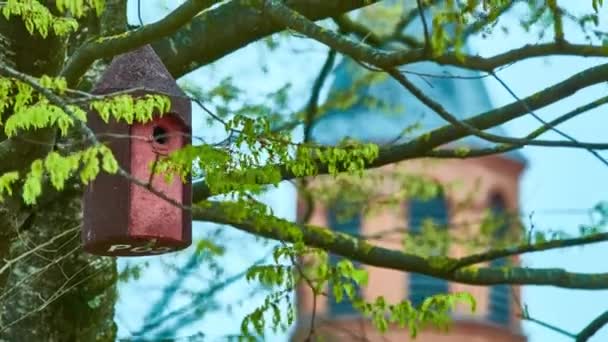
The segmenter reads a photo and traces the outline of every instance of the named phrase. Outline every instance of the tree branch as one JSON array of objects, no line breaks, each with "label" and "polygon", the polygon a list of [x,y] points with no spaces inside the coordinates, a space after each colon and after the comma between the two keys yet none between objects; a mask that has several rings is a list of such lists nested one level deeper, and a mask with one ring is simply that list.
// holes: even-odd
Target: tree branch
[{"label": "tree branch", "polygon": [[421,0],[416,0],[417,2],[417,10],[422,23],[425,42],[424,44],[424,48],[428,53],[431,49],[431,41],[430,34],[425,15],[423,6]]},{"label": "tree branch", "polygon": [[[253,6],[253,0],[233,0],[209,10],[193,19],[190,25],[184,26],[173,35],[153,43],[153,47],[173,76],[177,78],[202,66],[212,62],[268,35],[285,30],[284,26],[269,19],[266,13]],[[339,0],[289,0],[289,6],[312,20],[318,20],[336,16],[377,2],[379,0],[351,0],[347,1]]]},{"label": "tree branch", "polygon": [[340,30],[346,33],[352,33],[358,37],[361,41],[374,47],[381,48],[386,43],[390,41],[397,41],[411,48],[422,48],[424,45],[414,37],[401,33],[389,36],[380,36],[364,25],[351,19],[347,15],[343,15],[333,18]]},{"label": "tree branch", "polygon": [[278,23],[316,40],[358,60],[383,68],[388,68],[400,65],[424,61],[433,61],[439,64],[446,64],[465,68],[490,72],[498,67],[534,57],[553,55],[568,55],[608,57],[608,52],[604,47],[563,43],[553,43],[533,45],[528,45],[488,58],[476,56],[461,56],[454,53],[448,52],[436,57],[433,56],[423,49],[394,51],[392,52],[381,50],[355,42],[336,33],[318,26],[304,16],[284,5],[279,0],[265,0],[265,11]]},{"label": "tree branch", "polygon": [[[423,156],[429,151],[467,136],[471,135],[467,130],[451,125],[445,125],[410,141],[401,144],[389,146],[381,149],[378,157],[370,163],[365,164],[365,168],[374,168],[417,157]],[[535,110],[543,107],[572,95],[579,90],[608,80],[608,64],[590,68],[575,75],[555,85],[549,87],[522,100],[527,103],[529,109]],[[526,114],[527,110],[521,105],[520,101],[516,101],[510,104],[477,115],[462,121],[479,130],[487,129],[514,119]],[[323,162],[317,161],[317,174],[323,174],[328,172],[327,167]],[[283,179],[290,179],[296,176],[286,168],[282,168]]]},{"label": "tree branch", "polygon": [[62,70],[61,75],[65,77],[70,85],[76,84],[79,79],[85,73],[92,63],[98,59],[111,57],[126,52],[164,37],[172,34],[191,20],[197,14],[217,2],[219,0],[189,0],[180,6],[175,10],[164,18],[154,23],[121,34],[108,37],[103,37],[91,40],[78,49],[70,58]]},{"label": "tree branch", "polygon": [[608,233],[600,233],[576,238],[555,240],[533,244],[528,243],[517,246],[502,248],[488,251],[459,258],[452,267],[453,270],[505,257],[523,254],[526,253],[544,251],[554,249],[585,245],[608,241]]},{"label": "tree branch", "polygon": [[[526,146],[522,144],[502,144],[494,147],[481,149],[467,150],[442,149],[426,152],[425,157],[442,158],[468,158],[485,156],[508,152]],[[579,107],[555,119],[540,127],[526,136],[525,139],[532,140],[562,123],[567,121],[579,115],[587,112],[593,109],[608,103],[608,96],[606,96]]]},{"label": "tree branch", "polygon": [[[565,147],[582,148],[590,151],[594,153],[593,149],[608,149],[608,143],[596,143],[580,142],[567,135],[566,136],[570,141],[540,140],[534,140],[526,137],[522,138],[515,138],[497,135],[485,132],[470,125],[464,121],[460,120],[450,113],[439,103],[424,94],[421,90],[408,80],[406,76],[400,73],[397,69],[390,68],[385,71],[420,101],[425,105],[430,108],[443,119],[454,126],[466,131],[469,135],[473,135],[488,141],[498,143],[509,144],[517,146],[523,146],[527,145],[534,146],[559,147]],[[529,114],[530,110],[522,99],[516,98],[526,109]],[[548,123],[540,119],[545,128]]]},{"label": "tree branch", "polygon": [[538,269],[515,267],[506,269],[499,267],[464,268],[453,271],[448,269],[457,260],[449,257],[433,257],[427,258],[381,247],[353,238],[349,235],[333,232],[331,230],[309,225],[297,224],[245,207],[242,203],[216,202],[206,202],[192,209],[192,219],[230,225],[237,229],[267,238],[291,243],[300,241],[309,246],[317,248],[372,266],[423,274],[456,282],[474,285],[516,284],[521,285],[549,285],[565,288],[588,289],[608,289],[608,273],[589,274],[568,272],[562,269]]},{"label": "tree branch", "polygon": [[608,324],[608,311],[605,312],[598,316],[576,335],[575,342],[585,342],[587,341],[605,325]]},{"label": "tree branch", "polygon": [[522,320],[526,320],[537,324],[548,329],[563,335],[571,338],[575,338],[577,336],[559,327],[529,316],[527,315],[522,315],[521,318]]},{"label": "tree branch", "polygon": [[312,126],[318,111],[318,102],[321,90],[334,65],[336,57],[336,50],[330,50],[324,63],[317,77],[314,82],[309,100],[306,109],[306,115],[304,131],[304,143],[311,140]]},{"label": "tree branch", "polygon": [[[30,165],[32,160],[43,156],[52,148],[55,137],[55,130],[51,127],[46,127],[41,129],[28,131],[0,142],[0,160],[4,161],[0,165],[0,174],[12,170],[19,170]],[[39,85],[35,78],[18,71],[0,61],[0,76],[16,79],[29,85],[44,96],[57,96],[49,90]]]},{"label": "tree branch", "polygon": [[349,18],[345,13],[344,15],[334,17],[333,19],[340,31],[355,34],[362,41],[369,45],[377,47],[381,47],[386,41],[386,37],[381,37],[364,25],[360,23]]},{"label": "tree branch", "polygon": [[[582,71],[559,83],[544,89],[521,100],[477,115],[462,121],[479,130],[487,129],[504,123],[524,115],[530,110],[536,110],[572,95],[578,91],[587,87],[604,82],[608,80],[608,64],[604,64]],[[467,130],[449,124],[426,133],[418,137],[406,142],[381,148],[378,157],[371,162],[365,164],[366,170],[414,158],[427,156],[440,155],[441,151],[432,151],[441,146],[471,135]],[[194,202],[203,200],[211,195],[207,184],[199,182],[193,185],[193,196]],[[286,166],[280,166],[283,180],[293,179],[297,176]],[[316,160],[317,171],[315,175],[325,174],[329,171],[326,164],[320,160]],[[605,102],[605,100],[598,100],[575,111],[588,110]],[[526,103],[526,107],[522,106],[522,101]],[[348,171],[341,169],[337,170],[341,172]]]},{"label": "tree branch", "polygon": [[[563,137],[585,149],[597,159],[601,161],[605,166],[608,166],[608,161],[601,155],[596,151],[595,151],[591,145],[581,144],[574,138],[568,134],[559,129],[551,127],[551,130]],[[541,123],[546,126],[547,122],[538,115],[532,110],[530,110],[525,102],[521,100],[509,86],[494,72],[490,74],[512,95],[514,99],[520,101],[525,108],[531,116]]]}]

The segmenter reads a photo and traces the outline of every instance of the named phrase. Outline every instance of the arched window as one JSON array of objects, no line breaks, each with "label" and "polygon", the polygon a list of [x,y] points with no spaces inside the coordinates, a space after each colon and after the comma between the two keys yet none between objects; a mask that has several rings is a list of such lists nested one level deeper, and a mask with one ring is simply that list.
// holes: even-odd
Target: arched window
[{"label": "arched window", "polygon": [[[361,213],[352,206],[346,207],[349,204],[337,204],[328,209],[328,224],[331,229],[337,232],[354,235],[359,235],[361,230]],[[345,294],[341,301],[337,302],[333,295],[333,284],[329,280],[327,293],[328,297],[328,312],[330,316],[353,315],[358,313],[347,296]],[[329,261],[331,265],[336,265],[342,258],[342,257],[329,253]],[[360,295],[360,289],[356,288],[357,295]],[[353,261],[355,267],[361,266]]]},{"label": "arched window", "polygon": [[[426,220],[432,220],[434,224],[445,229],[449,222],[449,215],[447,202],[443,194],[437,196],[428,200],[413,199],[408,202],[408,225],[411,234],[416,234],[421,232],[423,225]],[[426,298],[436,294],[447,293],[449,289],[448,284],[445,280],[415,273],[410,273],[408,285],[409,285],[409,300],[416,306],[420,305]]]},{"label": "arched window", "polygon": [[[489,310],[489,320],[497,324],[506,325],[510,324],[511,312],[511,290],[509,285],[500,284],[490,287]],[[507,210],[505,202],[502,196],[495,194],[490,198],[490,207],[493,219],[501,226],[496,227],[494,235],[496,239],[503,239],[509,228],[509,221],[507,215]],[[499,267],[507,265],[507,258],[494,259],[489,265],[493,267]]]}]

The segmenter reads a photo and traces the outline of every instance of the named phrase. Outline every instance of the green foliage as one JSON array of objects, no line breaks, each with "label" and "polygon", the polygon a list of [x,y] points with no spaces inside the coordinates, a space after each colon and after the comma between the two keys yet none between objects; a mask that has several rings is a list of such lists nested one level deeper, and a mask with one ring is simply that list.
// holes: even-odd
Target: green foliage
[{"label": "green foliage", "polygon": [[[11,110],[12,114],[5,122],[4,132],[9,137],[16,135],[20,129],[28,130],[33,128],[36,129],[45,127],[56,126],[60,129],[61,134],[65,136],[70,128],[75,124],[74,119],[86,122],[86,113],[79,107],[72,105],[67,105],[68,113],[56,105],[49,102],[49,100],[42,95],[36,93],[30,85],[20,81],[6,78],[0,78],[0,115],[7,110]],[[44,76],[39,79],[39,84],[49,90],[62,94],[66,91],[67,87],[65,79]]]},{"label": "green foliage", "polygon": [[[300,284],[311,287],[314,295],[322,295],[327,284],[331,284],[330,293],[336,302],[347,301],[352,302],[354,307],[364,316],[370,318],[374,326],[382,333],[386,332],[390,324],[408,328],[412,337],[416,336],[419,330],[431,325],[443,329],[447,329],[451,320],[451,315],[458,303],[468,304],[474,313],[476,308],[476,301],[472,296],[466,293],[452,293],[440,294],[426,298],[419,307],[415,307],[407,300],[395,304],[387,303],[383,297],[378,297],[372,302],[365,302],[357,289],[368,284],[368,272],[363,268],[356,267],[349,259],[343,259],[333,265],[328,262],[327,253],[323,250],[283,245],[275,249],[274,257],[277,264],[260,266],[250,268],[247,276],[247,280],[256,280],[276,290],[267,297],[262,305],[254,310],[243,322],[242,335],[249,339],[253,339],[255,335],[262,336],[267,323],[267,316],[271,315],[273,329],[280,325],[282,316],[276,311],[279,303],[283,301],[286,293]],[[306,260],[312,261],[300,266],[278,264],[283,257],[293,261],[305,255]],[[291,311],[291,303],[285,303]],[[291,320],[287,316],[287,324]],[[253,332],[248,328],[253,326]]]},{"label": "green foliage", "polygon": [[297,177],[315,175],[319,170],[317,169],[318,161],[325,164],[330,175],[336,176],[340,173],[345,171],[351,174],[361,175],[367,164],[371,164],[378,155],[379,151],[377,144],[369,144],[357,143],[353,141],[345,141],[343,144],[336,147],[324,146],[318,146],[318,147],[302,145],[297,149],[295,158],[287,161],[286,167]]},{"label": "green foliage", "polygon": [[97,16],[101,15],[105,7],[105,0],[56,0],[55,3],[58,10],[62,12],[66,11],[66,10],[70,12],[70,14],[77,18],[84,16],[86,12],[89,8],[93,8]]},{"label": "green foliage", "polygon": [[[67,135],[69,128],[73,126],[74,122],[73,118],[66,113],[61,109],[55,105],[51,104],[46,99],[42,99],[32,105],[23,107],[7,119],[4,130],[6,135],[10,137],[16,135],[21,128],[27,130],[33,128],[37,129],[52,126],[57,126],[63,136]],[[84,111],[75,106],[69,106],[70,110],[74,113],[79,120],[86,121],[86,115]]]},{"label": "green foliage", "polygon": [[[427,298],[418,308],[407,301],[390,304],[382,296],[369,303],[360,298],[359,288],[368,284],[368,272],[345,259],[330,265],[326,251],[305,246],[300,227],[274,217],[268,208],[250,197],[282,181],[284,175],[299,177],[314,176],[321,171],[331,174],[331,188],[316,190],[316,198],[330,204],[340,196],[358,204],[365,204],[368,211],[371,206],[401,205],[409,198],[431,199],[443,190],[443,186],[418,175],[385,173],[379,178],[363,171],[379,156],[379,146],[346,139],[336,146],[323,146],[312,143],[295,143],[289,133],[279,131],[276,127],[295,127],[305,118],[305,110],[290,116],[287,122],[290,84],[285,85],[252,101],[244,98],[245,91],[229,77],[207,91],[188,84],[181,85],[185,90],[214,111],[208,120],[220,123],[232,138],[226,144],[186,146],[159,160],[154,171],[165,176],[168,182],[176,175],[184,181],[189,177],[204,178],[212,193],[232,195],[235,201],[222,204],[228,216],[238,222],[249,222],[263,229],[275,229],[279,238],[289,237],[295,244],[276,247],[273,264],[252,266],[246,273],[247,280],[257,282],[273,290],[262,304],[243,319],[241,330],[246,340],[262,336],[267,325],[273,329],[284,328],[294,321],[294,309],[290,295],[299,283],[310,287],[316,296],[328,291],[337,301],[349,301],[383,333],[393,324],[407,328],[414,337],[423,326],[448,327],[451,312],[459,302],[468,303],[475,310],[475,298],[463,293],[442,294]],[[22,130],[57,127],[65,141],[69,141],[70,129],[86,124],[86,109],[97,112],[104,122],[119,121],[129,124],[151,121],[154,114],[170,113],[171,105],[167,96],[147,95],[138,99],[126,94],[88,101],[88,108],[76,106],[87,101],[67,101],[67,107],[58,106],[27,84],[13,79],[0,78],[0,120],[5,112],[11,113],[3,123],[6,136],[14,137]],[[109,148],[99,144],[65,148],[56,146],[43,158],[34,161],[27,172],[21,170],[0,174],[0,196],[10,196],[21,187],[24,203],[35,204],[47,179],[56,190],[64,190],[69,180],[76,179],[83,184],[89,183],[102,171],[115,174],[119,168]],[[483,18],[486,28],[493,28],[507,0],[477,0],[459,1],[447,0],[432,5],[430,48],[435,56],[450,50],[460,54],[466,29]],[[55,5],[66,17],[55,16],[37,0],[9,0],[1,3],[3,16],[21,16],[30,33],[46,37],[50,34],[67,35],[78,29],[77,19],[82,18],[93,8],[98,16],[104,8],[104,0],[56,0]],[[376,98],[359,96],[359,90],[386,80],[387,74],[363,71],[359,67],[352,87],[338,91],[318,108],[317,118],[332,110],[346,109],[356,104],[363,104],[379,111],[400,113],[408,108],[394,108]],[[433,266],[446,265],[449,244],[455,241],[448,231],[431,220],[425,220],[420,235],[403,234],[403,246],[406,251],[426,257]],[[403,16],[404,2],[391,2],[389,6],[375,5],[376,13],[367,12],[365,19],[381,25],[374,25],[383,36],[393,34],[394,26]],[[489,217],[481,223],[481,232],[464,242],[475,248],[506,245],[510,240],[495,242],[494,237],[497,228],[503,225],[504,218]],[[521,22],[524,27],[554,24],[546,6],[535,7],[531,3],[530,18]],[[68,99],[71,94],[64,79],[42,76],[38,81],[43,88]],[[596,235],[608,221],[608,206],[600,205],[595,209],[600,223],[580,226],[580,236]],[[225,249],[208,238],[196,242],[195,253],[199,256],[220,256]],[[539,243],[565,237],[558,233],[537,231],[530,234],[528,243]],[[378,200],[382,177],[391,178],[396,190]],[[140,277],[141,266],[128,266],[119,277],[121,281]],[[338,238],[349,239],[355,244],[363,243],[349,236],[311,227],[317,233],[324,231],[328,241]],[[581,25],[600,22],[597,14],[579,18]],[[100,305],[101,297],[94,297],[86,302],[92,308]],[[311,257],[314,262],[304,265],[294,264],[302,257]],[[471,151],[467,148],[458,148],[458,156],[465,156]],[[592,0],[596,13],[604,1]],[[269,38],[266,43],[273,49],[278,42]],[[414,125],[403,130],[405,135],[418,126]]]},{"label": "green foliage", "polygon": [[282,180],[282,170],[288,170],[298,176],[317,174],[317,162],[325,162],[332,174],[337,174],[343,170],[352,173],[359,173],[378,156],[378,147],[374,144],[362,144],[351,141],[346,141],[338,147],[330,147],[296,144],[291,142],[291,138],[283,132],[274,132],[268,119],[264,117],[250,117],[243,115],[238,115],[225,122],[227,131],[236,133],[233,148],[220,148],[207,145],[187,146],[160,160],[157,164],[156,171],[170,177],[175,174],[184,179],[190,174],[194,162],[194,170],[198,170],[194,177],[204,176],[213,193],[226,193],[247,194],[258,193],[266,188],[267,184],[276,185]]},{"label": "green foliage", "polygon": [[596,13],[599,12],[599,8],[603,6],[603,0],[592,0],[592,6],[593,8]]},{"label": "green foliage", "polygon": [[[4,125],[4,132],[9,137],[15,136],[21,130],[36,129],[55,126],[59,128],[62,136],[66,136],[69,129],[75,125],[75,120],[87,122],[87,113],[77,105],[65,104],[65,108],[60,108],[56,103],[51,103],[45,94],[38,94],[31,85],[17,80],[6,78],[0,78],[0,119],[3,112],[11,110],[12,114],[6,121]],[[154,113],[165,113],[170,111],[170,101],[168,97],[161,95],[146,95],[140,98],[134,98],[129,95],[121,95],[103,99],[91,101],[89,109],[97,111],[106,123],[111,116],[118,121],[125,121],[131,125],[134,121],[146,122],[152,119]],[[56,77],[51,77],[44,75],[38,81],[39,85],[58,95],[64,95],[67,90],[67,83],[64,78]]]},{"label": "green foliage", "polygon": [[357,298],[356,288],[360,286],[365,286],[368,281],[368,272],[364,269],[359,269],[355,268],[351,261],[347,259],[342,259],[333,267],[331,267],[330,277],[332,285],[331,291],[335,299],[338,303],[346,299],[350,301],[356,300]]},{"label": "green foliage", "polygon": [[41,160],[35,160],[31,165],[31,170],[27,175],[25,181],[23,189],[23,198],[26,204],[34,204],[36,198],[40,195],[42,186],[41,187],[43,172],[43,164]]},{"label": "green foliage", "polygon": [[39,80],[39,84],[43,87],[47,89],[55,92],[63,96],[68,88],[66,79],[62,77],[51,77],[47,75],[42,75]]},{"label": "green foliage", "polygon": [[430,325],[434,327],[446,330],[449,326],[451,319],[451,312],[455,309],[457,304],[461,302],[469,304],[472,312],[476,310],[476,301],[469,293],[450,293],[448,294],[440,294],[429,297],[428,296],[418,308],[413,307],[410,302],[406,300],[396,304],[390,304],[381,296],[377,298],[374,302],[367,303],[360,300],[355,302],[355,307],[366,317],[371,318],[372,322],[376,329],[383,333],[387,331],[390,324],[395,324],[401,327],[407,327],[412,338],[416,337],[419,330]]},{"label": "green foliage", "polygon": [[0,4],[3,16],[8,19],[12,16],[17,16],[21,18],[30,34],[38,33],[41,37],[46,38],[51,31],[58,36],[64,36],[70,34],[78,29],[78,23],[76,19],[81,18],[86,15],[89,9],[94,9],[97,15],[101,15],[105,6],[105,0],[59,0],[55,1],[56,8],[62,13],[69,12],[65,17],[59,17],[55,16],[51,13],[50,9],[36,0],[7,0]]},{"label": "green foliage", "polygon": [[[260,337],[264,336],[264,332],[267,318],[270,314],[273,332],[279,329],[284,330],[295,321],[295,309],[291,300],[291,290],[287,291],[276,292],[268,296],[260,307],[256,308],[253,312],[244,317],[241,324],[241,332],[243,340],[254,341],[260,340],[256,336]],[[286,307],[281,308],[281,304]],[[253,332],[251,329],[253,326]]]},{"label": "green foliage", "polygon": [[225,119],[233,119],[240,120],[239,117],[260,118],[264,118],[270,122],[277,123],[284,120],[290,112],[288,105],[288,95],[291,85],[288,83],[277,89],[254,99],[250,99],[245,97],[246,90],[242,89],[236,85],[232,77],[226,77],[219,82],[216,86],[208,90],[205,90],[189,82],[181,82],[182,89],[199,102],[205,105],[205,111],[212,109],[214,114],[208,117],[208,123],[210,124],[214,122],[226,125]]},{"label": "green foliage", "polygon": [[[331,175],[336,175],[341,172],[345,171],[351,174],[356,174],[361,175],[367,164],[371,163],[378,157],[379,149],[377,145],[368,143],[362,144],[352,141],[344,141],[339,147],[317,148],[316,151],[316,157],[322,162],[326,164]],[[295,168],[297,171],[297,163]]]},{"label": "green foliage", "polygon": [[[21,130],[38,129],[48,127],[58,127],[62,137],[66,137],[70,129],[78,123],[78,129],[87,122],[87,113],[78,106],[70,104],[59,105],[51,102],[46,93],[37,93],[31,85],[14,79],[0,78],[0,114],[8,109],[11,113],[4,123],[4,133],[9,137],[16,136]],[[117,173],[118,165],[110,149],[104,145],[89,141],[94,144],[84,149],[65,154],[54,151],[47,154],[44,158],[36,160],[31,164],[30,171],[24,176],[22,196],[26,204],[35,204],[42,191],[42,183],[44,175],[48,175],[51,185],[58,190],[63,190],[67,181],[78,173],[81,182],[86,185],[95,178],[101,170],[110,173]],[[150,121],[155,113],[166,113],[171,109],[168,97],[160,95],[148,95],[135,99],[127,94],[91,101],[90,108],[97,111],[106,123],[111,116],[118,121],[123,120],[129,123]],[[65,95],[67,91],[66,79],[43,76],[36,81],[49,92],[60,95]],[[0,194],[11,194],[11,186],[16,185],[15,172],[4,174]],[[72,10],[75,2],[66,3],[62,3]]]},{"label": "green foliage", "polygon": [[0,176],[0,202],[4,201],[3,200],[3,196],[4,194],[8,195],[12,195],[12,185],[18,181],[19,179],[19,173],[14,171],[12,172],[8,172],[1,175]]},{"label": "green foliage", "polygon": [[[45,175],[48,175],[52,186],[58,190],[63,190],[67,181],[78,171],[82,184],[87,184],[96,177],[98,173],[102,170],[108,173],[116,173],[118,169],[118,165],[114,157],[109,148],[104,145],[99,144],[77,152],[64,156],[56,152],[51,152],[43,159],[38,159],[33,162],[30,167],[30,171],[25,175],[22,196],[25,203],[31,205],[35,204],[42,191],[42,183]],[[12,194],[11,186],[15,185],[18,179],[19,173],[15,171],[0,175],[0,193]]]},{"label": "green foliage", "polygon": [[120,95],[112,97],[108,99],[92,101],[90,105],[91,109],[96,111],[107,124],[111,117],[118,121],[124,121],[131,125],[134,121],[144,123],[152,120],[155,113],[161,115],[170,111],[171,107],[170,100],[167,96],[159,95],[152,95],[148,94],[140,98],[135,99],[129,95]]},{"label": "green foliage", "polygon": [[118,275],[118,281],[123,282],[127,282],[131,280],[137,280],[140,278],[144,268],[145,268],[149,265],[147,261],[144,263],[138,263],[134,264],[129,262],[122,271]]},{"label": "green foliage", "polygon": [[245,340],[255,340],[254,336],[263,336],[266,325],[266,319],[270,314],[271,320],[271,327],[275,332],[280,328],[284,329],[293,323],[295,316],[295,311],[291,298],[291,293],[295,288],[294,270],[292,266],[280,265],[262,265],[250,267],[246,275],[247,281],[257,280],[262,284],[277,290],[270,293],[264,300],[261,306],[257,307],[254,311],[245,316],[241,324],[241,334]]},{"label": "green foliage", "polygon": [[203,253],[208,252],[213,255],[218,256],[219,256],[223,255],[225,251],[224,247],[218,245],[211,240],[207,239],[200,239],[196,244],[195,254],[199,254],[199,255]]},{"label": "green foliage", "polygon": [[293,267],[282,265],[260,265],[258,266],[254,266],[249,269],[246,275],[246,279],[249,281],[256,280],[262,284],[268,286],[278,286],[290,288],[294,287]]},{"label": "green foliage", "polygon": [[416,234],[404,234],[402,240],[403,250],[409,253],[417,254],[423,256],[436,255],[448,255],[449,247],[453,239],[446,227],[438,225],[435,221],[429,218],[423,220],[420,233]]},{"label": "green foliage", "polygon": [[0,122],[2,122],[2,117],[4,112],[10,105],[12,100],[10,96],[9,96],[11,92],[13,84],[12,84],[11,80],[4,78],[0,78]]}]

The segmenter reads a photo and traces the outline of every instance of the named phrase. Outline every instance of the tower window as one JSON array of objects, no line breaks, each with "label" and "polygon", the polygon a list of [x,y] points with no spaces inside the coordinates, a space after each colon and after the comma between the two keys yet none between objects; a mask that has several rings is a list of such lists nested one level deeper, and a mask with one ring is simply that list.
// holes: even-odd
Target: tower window
[{"label": "tower window", "polygon": [[[356,235],[360,234],[361,226],[361,214],[359,210],[355,210],[354,206],[345,203],[341,203],[328,209],[328,223],[330,228],[335,231],[347,234]],[[333,285],[330,280],[328,283],[328,311],[331,316],[354,315],[359,312],[352,306],[352,303],[345,294],[341,301],[337,302],[333,294]],[[332,266],[337,264],[343,257],[335,255],[330,253],[329,257],[329,261]],[[356,296],[359,296],[361,292],[359,287],[355,287],[356,291]],[[359,267],[359,263],[353,262],[354,267]]]},{"label": "tower window", "polygon": [[[443,194],[441,194],[433,198],[427,200],[413,199],[408,202],[408,224],[411,234],[420,234],[425,221],[432,220],[433,224],[442,229],[446,229],[449,222],[449,218],[447,202]],[[410,273],[409,282],[409,299],[413,305],[418,306],[428,297],[438,294],[449,292],[448,284],[445,280],[416,273]]]},{"label": "tower window", "polygon": [[[507,325],[510,323],[511,313],[511,289],[509,285],[500,284],[490,287],[489,310],[489,320],[495,323],[503,325]],[[494,237],[497,239],[503,239],[508,230],[509,226],[507,216],[506,218],[507,211],[505,202],[502,196],[498,195],[493,195],[490,201],[490,208],[493,220],[499,225],[494,231]],[[494,259],[489,265],[493,267],[507,266],[507,258]]]}]

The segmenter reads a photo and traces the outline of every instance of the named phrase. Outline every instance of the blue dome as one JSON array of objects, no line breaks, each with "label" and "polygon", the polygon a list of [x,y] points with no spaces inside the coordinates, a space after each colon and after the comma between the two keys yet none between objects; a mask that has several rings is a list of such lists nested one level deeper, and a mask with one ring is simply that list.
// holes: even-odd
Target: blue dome
[{"label": "blue dome", "polygon": [[[386,74],[370,71],[348,58],[344,58],[333,72],[334,79],[328,97],[329,102],[351,89],[356,97],[348,106],[338,108],[339,104],[325,112],[315,123],[312,130],[312,138],[320,144],[333,145],[347,137],[362,141],[383,144],[408,141],[429,131],[449,124],[432,110],[423,104],[396,81]],[[493,109],[484,81],[479,72],[427,62],[405,65],[401,70],[407,74],[409,80],[431,98],[440,103],[451,113],[462,120]],[[455,145],[472,148],[486,148],[495,144],[474,136],[469,136],[455,142]],[[515,150],[502,154],[505,157],[525,164],[526,160],[521,152]],[[506,136],[505,130],[500,125],[485,131],[497,135]],[[414,32],[421,31],[420,24],[413,23],[409,29]],[[468,79],[457,79],[446,77],[451,75],[464,76]],[[414,73],[438,76],[434,77],[418,75]]]}]

